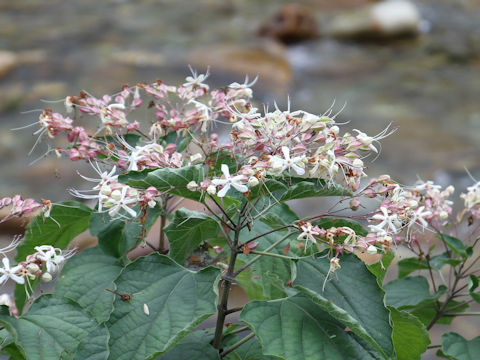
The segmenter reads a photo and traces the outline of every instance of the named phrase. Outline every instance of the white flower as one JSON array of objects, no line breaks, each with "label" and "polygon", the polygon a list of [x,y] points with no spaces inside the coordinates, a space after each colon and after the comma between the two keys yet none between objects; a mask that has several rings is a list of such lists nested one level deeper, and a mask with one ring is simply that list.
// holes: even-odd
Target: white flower
[{"label": "white flower", "polygon": [[116,166],[112,166],[114,167],[108,172],[106,171],[102,172],[99,167],[98,163],[94,164],[90,163],[93,168],[95,171],[100,177],[101,178],[97,179],[86,177],[78,173],[79,176],[88,181],[93,182],[98,182],[98,186],[97,184],[93,189],[94,190],[98,190],[105,186],[117,181],[119,175],[115,175],[116,171]]},{"label": "white flower", "polygon": [[207,193],[211,195],[215,195],[216,193],[216,189],[215,185],[209,185],[206,190]]},{"label": "white flower", "polygon": [[65,258],[62,254],[61,250],[48,245],[41,245],[43,246],[38,246],[34,248],[37,252],[36,258],[46,263],[47,272],[54,274],[58,272],[59,268],[65,260]]},{"label": "white flower", "polygon": [[199,185],[194,181],[190,181],[187,185],[188,186],[186,186],[188,190],[192,191],[196,191],[197,190]]},{"label": "white flower", "polygon": [[305,242],[305,247],[307,246],[309,241],[316,244],[317,243],[315,237],[319,235],[320,233],[314,229],[314,228],[311,223],[306,223],[299,228],[303,231],[302,232],[297,238],[297,240],[304,240]]},{"label": "white flower", "polygon": [[384,234],[386,234],[385,228],[392,231],[394,233],[396,233],[400,230],[396,228],[402,225],[401,224],[398,219],[396,214],[389,215],[386,208],[382,206],[380,209],[383,214],[376,214],[372,216],[372,219],[382,221],[378,224],[374,225],[369,225],[370,229],[374,232]]},{"label": "white flower", "polygon": [[4,284],[9,278],[19,284],[24,284],[26,280],[22,277],[15,274],[20,271],[23,267],[22,265],[18,265],[12,268],[10,268],[10,263],[8,258],[4,257],[2,260],[4,267],[0,269],[0,273],[3,274],[0,278],[0,284]]},{"label": "white flower", "polygon": [[117,190],[113,192],[111,198],[110,196],[108,207],[110,208],[108,212],[111,217],[115,217],[123,209],[130,215],[135,218],[137,214],[129,205],[135,204],[139,201],[135,196],[131,197],[128,196],[127,193],[130,188],[129,186],[123,186],[119,194],[113,195]]},{"label": "white flower", "polygon": [[300,156],[291,158],[290,155],[290,150],[288,147],[284,146],[282,148],[282,152],[284,156],[284,158],[283,159],[279,158],[273,158],[275,162],[279,163],[272,166],[276,167],[281,166],[281,172],[282,172],[288,169],[293,169],[297,175],[304,175],[305,173],[305,169],[301,167],[297,164],[300,163],[304,158],[304,156]]},{"label": "white flower", "polygon": [[190,76],[186,77],[186,82],[182,85],[185,87],[200,87],[206,89],[207,91],[209,90],[209,86],[202,83],[208,78],[209,74],[209,69],[206,70],[208,71],[204,74],[197,74],[197,72],[190,67],[190,70],[192,74],[192,76]]},{"label": "white flower", "polygon": [[246,178],[242,175],[238,175],[233,177],[230,176],[228,165],[222,163],[221,168],[222,172],[224,175],[224,179],[213,179],[212,182],[215,186],[223,185],[223,187],[218,193],[218,197],[224,197],[232,185],[238,192],[244,193],[248,191],[248,187],[241,182]]}]

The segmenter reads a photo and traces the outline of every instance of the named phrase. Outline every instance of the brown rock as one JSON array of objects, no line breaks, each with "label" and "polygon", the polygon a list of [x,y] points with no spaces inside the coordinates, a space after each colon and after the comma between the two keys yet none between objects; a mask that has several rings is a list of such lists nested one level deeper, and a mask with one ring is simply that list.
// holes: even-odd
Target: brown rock
[{"label": "brown rock", "polygon": [[409,1],[393,0],[389,1],[382,1],[375,4],[362,7],[338,15],[326,26],[326,33],[331,36],[339,38],[343,38],[365,40],[384,39],[408,36],[414,36],[419,34],[422,19],[416,6]]},{"label": "brown rock", "polygon": [[274,16],[261,25],[258,31],[260,36],[272,38],[281,42],[288,44],[318,37],[318,27],[315,18],[309,10],[297,4],[287,4],[280,9]]},{"label": "brown rock", "polygon": [[18,58],[16,54],[10,51],[2,50],[0,50],[0,79],[12,70],[18,65]]}]

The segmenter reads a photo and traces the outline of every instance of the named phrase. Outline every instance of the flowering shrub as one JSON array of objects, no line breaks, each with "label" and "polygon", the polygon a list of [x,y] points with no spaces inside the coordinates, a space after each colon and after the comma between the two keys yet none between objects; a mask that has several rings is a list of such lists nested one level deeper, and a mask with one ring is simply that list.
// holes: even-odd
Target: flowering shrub
[{"label": "flowering shrub", "polygon": [[[461,195],[465,207],[455,216],[451,199],[453,186],[443,189],[429,181],[403,187],[386,175],[369,179],[363,161],[378,153],[378,141],[396,131],[389,127],[372,137],[360,131],[341,133],[332,108],[318,116],[305,111],[259,110],[252,101],[252,82],[236,83],[212,91],[205,82],[209,74],[192,73],[181,86],[169,86],[160,81],[123,88],[118,94],[96,98],[85,92],[65,98],[65,115],[45,109],[38,119],[37,141],[62,138],[65,146],[54,148],[56,155],[89,162],[96,176],[79,175],[92,185],[87,189],[70,189],[73,196],[91,201],[93,209],[77,201],[55,203],[19,197],[0,199],[0,206],[12,209],[3,221],[38,211],[22,238],[17,236],[1,253],[0,283],[15,282],[15,298],[1,294],[2,312],[0,316],[2,351],[13,359],[309,359],[419,359],[430,345],[429,331],[436,323],[448,324],[456,316],[479,315],[466,311],[471,302],[480,302],[476,246],[480,238],[480,182]],[[454,333],[445,333],[437,354],[452,359],[473,359],[471,350],[479,347],[480,338],[468,341]],[[328,209],[301,219],[287,206],[287,201],[318,197]],[[68,244],[85,229],[98,238],[98,246],[78,252]],[[412,256],[398,261],[398,278],[384,284],[385,273],[400,246],[409,250]],[[234,283],[243,288],[250,300],[244,307],[232,307],[228,301]],[[158,219],[160,224],[158,245],[147,240],[147,234]],[[131,251],[138,246],[149,246],[151,254],[133,260]],[[47,282],[57,280],[52,294],[42,294],[41,281]],[[83,127],[88,117],[100,120],[97,130]],[[228,139],[213,131],[217,128],[230,130]],[[6,256],[16,249],[15,265]],[[211,329],[204,321],[210,317],[217,324]],[[136,121],[147,114],[145,122]]]}]

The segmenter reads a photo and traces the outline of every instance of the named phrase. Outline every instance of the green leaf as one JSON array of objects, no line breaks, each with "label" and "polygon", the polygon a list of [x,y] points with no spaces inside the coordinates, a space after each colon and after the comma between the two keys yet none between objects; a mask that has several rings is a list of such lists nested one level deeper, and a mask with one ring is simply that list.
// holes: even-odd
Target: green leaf
[{"label": "green leaf", "polygon": [[108,344],[109,336],[108,330],[105,325],[100,325],[85,338],[80,344],[77,349],[74,360],[104,360],[108,358],[109,352]]},{"label": "green leaf", "polygon": [[388,253],[382,255],[382,258],[376,263],[368,265],[366,265],[367,269],[377,278],[377,283],[379,287],[383,288],[383,282],[388,268],[392,262],[395,256],[394,252],[390,250]]},{"label": "green leaf", "polygon": [[421,355],[426,351],[429,344],[431,343],[429,334],[424,325],[416,317],[405,311],[401,311],[391,307],[389,309],[392,317],[393,325],[393,341],[397,360],[412,360],[421,359]]},{"label": "green leaf", "polygon": [[45,218],[41,215],[37,216],[27,227],[24,240],[17,248],[17,254],[15,257],[16,262],[25,261],[26,256],[35,253],[34,247],[42,245],[50,245],[64,250],[72,240],[83,231],[87,230],[92,210],[88,207],[78,202],[70,201],[56,204],[53,204],[49,218]]},{"label": "green leaf", "polygon": [[203,213],[183,208],[176,211],[172,221],[165,229],[165,234],[167,235],[170,247],[170,257],[179,263],[183,263],[188,256],[203,242],[208,240],[217,238],[220,231],[218,223],[211,217]]},{"label": "green leaf", "polygon": [[125,175],[119,176],[119,181],[123,182],[131,186],[142,188],[146,188],[153,186],[162,192],[166,192],[197,201],[203,201],[203,196],[201,191],[191,191],[186,188],[187,184],[191,181],[195,181],[198,185],[203,181],[205,172],[203,166],[204,165],[197,165],[178,168],[163,168],[148,172],[144,171],[140,172],[131,172]]},{"label": "green leaf", "polygon": [[158,208],[148,209],[146,219],[144,223],[132,220],[126,221],[118,219],[113,221],[107,213],[93,213],[90,223],[90,233],[94,236],[98,236],[99,247],[107,254],[118,258],[125,257],[127,252],[145,236],[162,211]]},{"label": "green leaf", "polygon": [[[393,346],[391,338],[392,330],[388,311],[384,306],[383,292],[377,283],[377,279],[366,267],[364,263],[353,254],[348,254],[340,257],[341,269],[337,270],[334,274],[330,274],[330,263],[328,258],[324,256],[319,258],[308,257],[297,260],[296,277],[292,285],[310,299],[331,316],[350,328],[354,333],[368,342],[387,357],[393,355]],[[329,277],[326,283],[325,277]]]},{"label": "green leaf", "polygon": [[[285,284],[290,278],[290,261],[263,255],[260,259],[239,275],[238,281],[241,286],[246,292],[249,298],[253,300],[273,299],[285,297],[287,295],[284,289],[277,286],[276,282],[272,282],[271,275],[274,275]],[[254,237],[272,230],[267,224],[257,221],[253,224],[251,232],[244,228],[240,234],[240,243],[245,242]],[[285,231],[276,231],[257,240],[258,244],[256,250],[260,251],[264,251],[269,247],[283,238],[289,232]],[[296,235],[291,233],[291,236],[283,241],[277,246],[268,251],[272,253],[283,254],[283,249]],[[241,254],[237,260],[239,267],[245,264],[253,258],[253,253],[248,256]]]},{"label": "green leaf", "polygon": [[204,331],[194,331],[188,335],[174,347],[170,350],[156,359],[157,360],[191,360],[195,359],[208,360],[220,360],[218,351],[209,344],[211,339],[207,337]]},{"label": "green leaf", "polygon": [[345,331],[345,326],[336,320],[309,299],[300,294],[292,297],[270,301],[254,301],[247,304],[242,311],[239,320],[244,322],[251,327],[260,340],[265,355],[270,355],[287,360],[314,360],[377,359],[382,357],[372,349],[370,345],[349,331]]},{"label": "green leaf", "polygon": [[114,290],[115,286],[113,282],[118,276],[123,268],[117,258],[107,255],[97,247],[87,249],[68,260],[57,280],[54,295],[57,297],[65,297],[74,300],[88,312],[100,323],[105,322],[109,317],[113,309],[114,294],[105,290],[107,288]]},{"label": "green leaf", "polygon": [[421,260],[417,257],[412,257],[410,258],[403,259],[399,261],[398,262],[398,279],[403,278],[413,272],[419,270],[424,270],[428,269],[428,265],[426,261],[423,259]]},{"label": "green leaf", "polygon": [[[118,293],[131,295],[130,301],[123,301],[117,296],[114,305],[114,310],[107,324],[110,332],[110,359],[123,360],[151,359],[170,349],[200,323],[216,312],[216,289],[219,270],[212,267],[206,268],[196,273],[183,268],[168,257],[156,254],[139,258],[127,266],[116,281]],[[144,311],[144,305],[148,306],[149,316]]]},{"label": "green leaf", "polygon": [[[223,359],[230,360],[274,360],[274,357],[263,354],[261,345],[258,339],[254,337],[243,344],[225,357]],[[225,350],[229,348],[229,347],[233,345],[240,340],[242,340],[240,336],[233,335],[224,340],[222,344]]]},{"label": "green leaf", "polygon": [[478,359],[480,352],[480,336],[477,337],[471,340],[467,340],[455,333],[451,332],[442,335],[442,349],[445,354],[453,357],[458,360],[473,360]]},{"label": "green leaf", "polygon": [[91,317],[78,305],[67,299],[63,299],[55,298],[51,295],[43,295],[32,305],[27,314],[17,319],[17,318],[2,314],[0,316],[0,322],[12,330],[15,341],[22,354],[29,360],[44,360],[59,359],[61,355],[67,354],[71,356],[75,354],[83,340],[91,335],[95,335],[99,326],[95,320]]},{"label": "green leaf", "polygon": [[385,303],[390,306],[401,309],[410,308],[422,302],[423,301],[435,298],[436,297],[430,294],[429,284],[426,278],[422,276],[417,276],[413,277],[410,277],[394,280],[383,286],[386,293],[385,299]]},{"label": "green leaf", "polygon": [[[88,228],[88,224],[93,210],[79,202],[70,201],[56,204],[53,204],[49,218],[44,218],[43,215],[36,216],[33,220],[27,227],[24,240],[17,248],[17,253],[14,259],[18,262],[25,261],[27,256],[36,252],[34,247],[44,245],[51,245],[57,248],[65,249],[74,238]],[[24,285],[17,284],[15,288],[15,301],[20,314],[21,314],[27,300]],[[34,291],[39,282],[34,280],[30,285]]]},{"label": "green leaf", "polygon": [[457,238],[444,234],[436,234],[436,237],[443,241],[449,249],[453,250],[453,252],[457,255],[462,257],[463,258],[467,258],[468,256],[465,245],[464,245],[462,241]]},{"label": "green leaf", "polygon": [[288,225],[298,220],[298,217],[294,211],[292,211],[288,205],[281,203],[283,204],[278,204],[270,209],[265,215],[259,218],[259,222],[260,221],[268,225],[273,229]]}]

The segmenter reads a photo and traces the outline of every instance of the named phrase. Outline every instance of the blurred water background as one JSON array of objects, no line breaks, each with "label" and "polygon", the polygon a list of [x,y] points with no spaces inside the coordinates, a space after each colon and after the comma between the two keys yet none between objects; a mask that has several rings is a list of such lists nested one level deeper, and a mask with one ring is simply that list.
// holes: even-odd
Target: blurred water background
[{"label": "blurred water background", "polygon": [[[336,121],[347,122],[345,129],[359,129],[374,135],[391,123],[400,127],[396,134],[382,141],[382,153],[367,172],[372,175],[387,173],[401,183],[413,183],[417,178],[434,180],[443,185],[454,183],[458,193],[472,182],[464,168],[480,180],[480,0],[418,0],[407,3],[408,7],[387,9],[384,2],[368,0],[308,0],[292,2],[268,0],[104,0],[65,1],[61,0],[0,0],[0,196],[10,196],[17,193],[37,198],[64,200],[69,197],[65,187],[81,183],[75,170],[80,165],[50,157],[28,166],[48,149],[45,143],[40,144],[31,156],[26,156],[36,139],[31,136],[33,128],[14,132],[9,129],[36,122],[39,114],[28,110],[50,107],[60,110],[63,103],[43,103],[39,100],[58,100],[86,89],[93,95],[116,92],[122,85],[161,79],[172,84],[181,83],[189,73],[188,64],[202,72],[210,65],[210,84],[220,87],[234,81],[242,82],[246,74],[260,77],[254,88],[259,105],[275,101],[284,108],[289,96],[292,109],[303,109],[312,113],[322,113],[335,101],[335,109],[340,110],[346,104]],[[475,323],[471,323],[467,333],[475,335]]]}]

